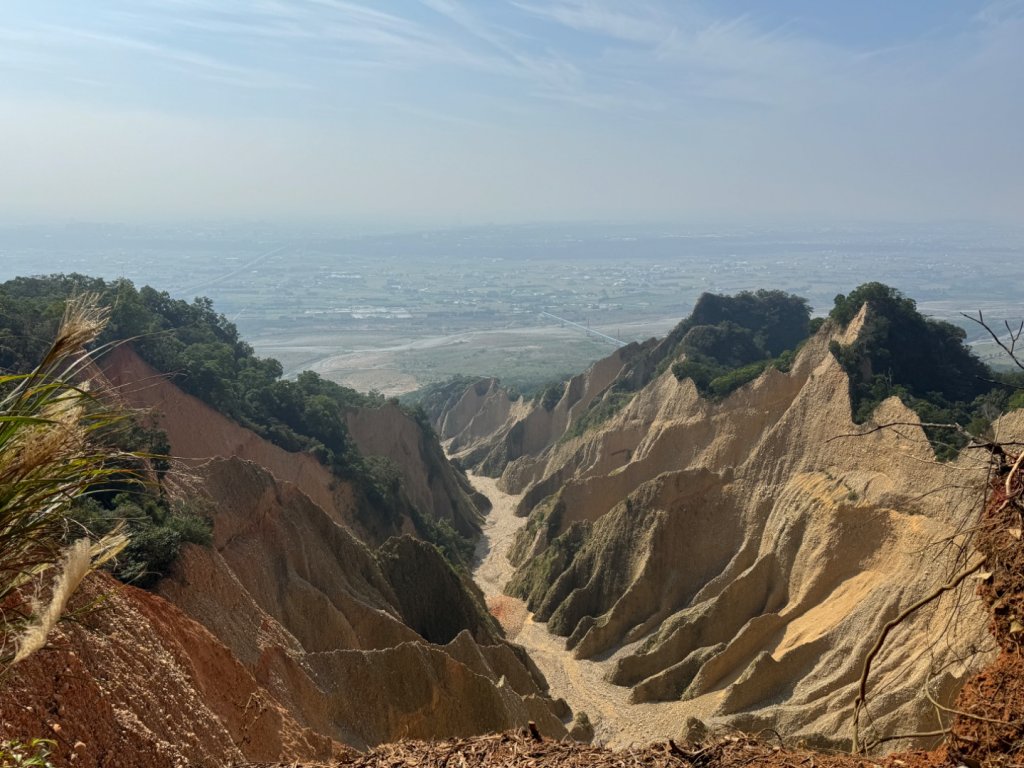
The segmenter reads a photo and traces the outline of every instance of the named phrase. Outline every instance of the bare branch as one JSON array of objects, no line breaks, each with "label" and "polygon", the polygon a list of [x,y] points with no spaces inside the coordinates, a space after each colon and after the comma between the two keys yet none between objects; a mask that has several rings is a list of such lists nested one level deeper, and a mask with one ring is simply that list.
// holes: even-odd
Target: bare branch
[{"label": "bare branch", "polygon": [[852,437],[862,437],[887,429],[899,426],[917,427],[924,428],[937,428],[953,430],[969,438],[974,439],[963,427],[957,424],[910,421],[898,422],[889,422],[872,428],[864,432],[840,434],[826,440],[826,444],[838,439]]},{"label": "bare branch", "polygon": [[983,558],[973,566],[963,571],[948,582],[942,585],[904,610],[893,619],[886,623],[873,646],[865,658],[859,685],[859,690],[854,709],[853,736],[853,753],[858,753],[862,751],[859,736],[859,720],[860,712],[866,704],[867,692],[867,682],[872,662],[880,651],[891,631],[919,609],[930,603],[947,592],[957,588],[965,579],[980,569],[985,562]]},{"label": "bare branch", "polygon": [[1015,352],[1016,345],[1024,332],[1024,320],[1016,332],[1014,331],[1007,321],[1004,321],[1007,329],[1010,342],[1008,346],[984,319],[982,312],[979,309],[977,317],[961,312],[962,316],[980,325],[991,337],[998,346],[1003,349],[1013,363],[1022,370],[1024,370],[1024,361],[1018,358]]}]

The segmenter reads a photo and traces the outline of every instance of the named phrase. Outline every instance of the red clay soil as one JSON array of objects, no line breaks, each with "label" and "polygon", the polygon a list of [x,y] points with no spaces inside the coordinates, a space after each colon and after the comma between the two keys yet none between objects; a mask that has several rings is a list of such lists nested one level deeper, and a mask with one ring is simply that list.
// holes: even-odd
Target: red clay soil
[{"label": "red clay soil", "polygon": [[211,633],[163,599],[134,588],[120,588],[112,578],[102,574],[91,577],[74,598],[79,607],[104,595],[104,602],[78,624],[69,621],[52,634],[47,647],[12,669],[3,677],[0,699],[0,738],[21,741],[42,737],[54,740],[53,765],[155,768],[201,765],[224,765],[245,760],[326,759],[342,754],[342,748],[329,739],[301,726],[260,687],[252,676]]},{"label": "red clay soil", "polygon": [[[735,736],[718,739],[699,746],[682,746],[670,741],[637,748],[616,750],[565,740],[538,739],[525,729],[519,732],[440,742],[422,742],[410,741],[383,745],[366,754],[354,754],[331,763],[305,764],[305,768],[485,768],[523,767],[550,768],[926,768],[937,764],[934,753],[913,753],[874,759],[804,750],[787,749],[751,738]],[[286,764],[268,763],[247,763],[245,768],[286,768]]]},{"label": "red clay soil", "polygon": [[1024,655],[1021,650],[1024,639],[1024,547],[1021,540],[1024,523],[1024,471],[1020,457],[1011,457],[992,479],[990,496],[976,534],[974,547],[986,557],[984,578],[978,592],[991,608],[990,631],[999,644],[1000,654],[994,662],[966,684],[954,707],[958,712],[949,740],[950,757],[971,768],[982,766],[1018,766],[1024,764]]}]

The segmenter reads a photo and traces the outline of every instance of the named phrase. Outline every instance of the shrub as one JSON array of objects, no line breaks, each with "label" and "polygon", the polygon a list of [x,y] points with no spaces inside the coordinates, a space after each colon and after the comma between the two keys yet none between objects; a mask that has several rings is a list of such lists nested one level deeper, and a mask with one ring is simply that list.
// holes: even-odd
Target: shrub
[{"label": "shrub", "polygon": [[26,742],[6,740],[0,741],[0,768],[52,768],[52,764],[49,759],[56,742],[49,739],[34,738]]},{"label": "shrub", "polygon": [[[970,435],[983,436],[993,419],[1012,404],[1008,389],[1015,385],[1009,375],[1005,384],[965,345],[966,333],[960,328],[949,323],[924,317],[917,310],[915,302],[896,289],[877,282],[863,284],[847,296],[837,295],[830,317],[841,325],[848,324],[866,302],[871,312],[856,342],[844,347],[833,340],[829,350],[848,374],[854,421],[863,424],[886,397],[897,396],[925,422],[963,426]],[[939,459],[953,459],[969,438],[954,429],[926,426],[925,431]]]},{"label": "shrub", "polygon": [[564,383],[554,383],[546,387],[540,397],[540,404],[544,410],[550,412],[555,407],[562,397],[565,389]]}]

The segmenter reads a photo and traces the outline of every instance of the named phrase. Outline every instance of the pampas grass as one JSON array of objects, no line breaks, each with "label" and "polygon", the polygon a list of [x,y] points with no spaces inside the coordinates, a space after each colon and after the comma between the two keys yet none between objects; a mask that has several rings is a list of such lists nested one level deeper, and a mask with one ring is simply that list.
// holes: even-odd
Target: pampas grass
[{"label": "pampas grass", "polygon": [[[84,539],[64,548],[68,532],[68,514],[72,501],[108,480],[125,474],[125,454],[98,444],[95,434],[126,418],[92,395],[86,382],[93,359],[86,347],[95,341],[107,321],[108,311],[100,307],[96,295],[83,295],[69,299],[57,336],[39,366],[27,374],[0,375],[0,669],[21,661],[43,646],[84,576],[123,549],[128,539],[118,530],[94,543]],[[41,589],[43,575],[56,568],[49,590]]]}]

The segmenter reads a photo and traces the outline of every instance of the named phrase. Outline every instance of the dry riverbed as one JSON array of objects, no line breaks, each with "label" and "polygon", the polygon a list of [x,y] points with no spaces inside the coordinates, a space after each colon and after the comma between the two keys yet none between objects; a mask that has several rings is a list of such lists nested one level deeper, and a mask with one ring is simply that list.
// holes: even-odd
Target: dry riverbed
[{"label": "dry riverbed", "polygon": [[523,601],[504,594],[502,589],[515,571],[506,557],[519,529],[526,523],[526,518],[515,517],[514,512],[518,497],[503,492],[497,488],[495,479],[469,474],[474,487],[490,499],[492,506],[483,527],[483,536],[478,546],[474,578],[484,593],[491,613],[501,622],[509,639],[525,647],[548,681],[552,696],[564,698],[574,710],[586,712],[595,727],[596,741],[617,747],[681,737],[688,716],[700,716],[700,701],[631,705],[628,700],[629,689],[609,683],[604,677],[615,657],[602,662],[576,659],[565,647],[565,639],[549,633],[545,624],[534,620]]}]

